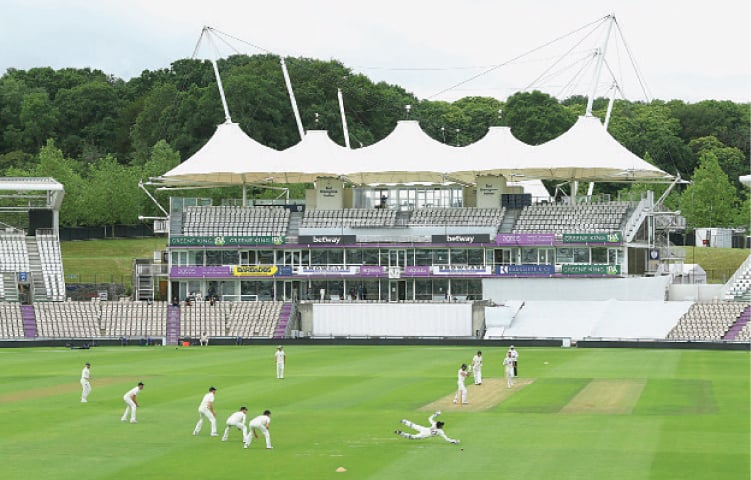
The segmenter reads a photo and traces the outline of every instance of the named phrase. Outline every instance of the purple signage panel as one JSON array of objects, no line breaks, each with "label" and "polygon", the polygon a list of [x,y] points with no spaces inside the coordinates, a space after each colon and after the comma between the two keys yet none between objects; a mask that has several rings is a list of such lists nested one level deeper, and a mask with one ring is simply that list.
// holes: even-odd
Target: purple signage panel
[{"label": "purple signage panel", "polygon": [[402,275],[404,277],[426,277],[431,275],[431,270],[430,266],[406,266]]},{"label": "purple signage panel", "polygon": [[365,277],[382,277],[387,275],[386,266],[368,266],[364,265],[360,267],[360,276]]},{"label": "purple signage panel", "polygon": [[232,277],[231,267],[227,266],[172,266],[170,273],[170,277],[175,278],[184,278],[207,277],[219,278],[224,277]]},{"label": "purple signage panel", "polygon": [[538,234],[528,233],[509,233],[503,234],[499,233],[496,237],[496,245],[505,246],[547,246],[554,245],[555,241],[555,234],[549,233],[542,233]]}]

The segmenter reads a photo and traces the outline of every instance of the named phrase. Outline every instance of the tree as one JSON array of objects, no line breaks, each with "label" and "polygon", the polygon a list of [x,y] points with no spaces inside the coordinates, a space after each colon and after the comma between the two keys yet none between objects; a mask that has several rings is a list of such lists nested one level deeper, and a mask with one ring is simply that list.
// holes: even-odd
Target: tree
[{"label": "tree", "polygon": [[50,101],[47,93],[39,91],[27,94],[23,97],[19,119],[22,126],[26,145],[30,151],[34,151],[41,147],[48,138],[53,137],[57,128],[59,113],[57,109]]},{"label": "tree", "polygon": [[140,197],[141,193],[138,187],[138,171],[134,168],[121,165],[113,156],[109,155],[95,164],[90,164],[82,197],[86,208],[86,215],[82,223],[88,225],[112,225],[112,235],[114,238],[114,224],[133,224],[138,221]]},{"label": "tree", "polygon": [[733,227],[737,219],[737,210],[736,205],[737,193],[727,176],[720,167],[716,157],[712,152],[700,155],[699,166],[694,173],[693,183],[687,187],[681,196],[680,205],[682,213],[686,218],[689,225],[693,227]]},{"label": "tree", "polygon": [[69,158],[65,158],[63,153],[52,140],[48,140],[45,146],[41,148],[38,157],[39,162],[34,169],[30,171],[30,175],[41,177],[51,177],[63,185],[65,192],[64,200],[61,206],[60,221],[61,225],[76,226],[84,215],[88,205],[82,201],[82,192],[84,188],[84,183],[80,175],[76,172],[77,162]]},{"label": "tree", "polygon": [[523,92],[512,95],[506,102],[502,120],[503,124],[510,126],[515,137],[531,145],[537,145],[556,138],[573,126],[576,120],[576,116],[554,98],[542,92],[536,90],[532,92]]},{"label": "tree", "polygon": [[689,147],[698,156],[704,153],[711,152],[717,157],[719,165],[728,176],[736,188],[742,188],[739,177],[749,173],[749,164],[742,151],[737,148],[727,146],[714,136],[695,138],[689,142]]}]

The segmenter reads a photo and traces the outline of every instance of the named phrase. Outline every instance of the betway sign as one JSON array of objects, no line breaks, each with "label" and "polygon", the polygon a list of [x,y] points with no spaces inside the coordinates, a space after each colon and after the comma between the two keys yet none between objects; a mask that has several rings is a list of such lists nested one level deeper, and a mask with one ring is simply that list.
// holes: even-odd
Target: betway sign
[{"label": "betway sign", "polygon": [[489,234],[448,234],[446,235],[432,235],[432,243],[460,243],[464,244],[485,243],[490,243],[490,238]]},{"label": "betway sign", "polygon": [[356,235],[306,235],[304,236],[299,236],[298,243],[311,245],[316,244],[333,245],[356,244]]}]

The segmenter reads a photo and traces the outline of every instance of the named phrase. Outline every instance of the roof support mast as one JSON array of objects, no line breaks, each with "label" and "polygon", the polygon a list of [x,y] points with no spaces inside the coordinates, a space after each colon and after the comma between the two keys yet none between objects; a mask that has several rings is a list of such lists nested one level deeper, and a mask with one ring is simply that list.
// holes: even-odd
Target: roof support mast
[{"label": "roof support mast", "polygon": [[[212,57],[211,61],[214,72],[217,82],[217,84],[221,99],[225,115],[225,119],[226,123],[231,123],[231,117],[229,112],[228,105],[226,100],[222,82],[219,74],[218,67],[216,60],[218,56],[218,51],[210,35],[207,34],[206,37],[211,44],[214,50],[215,55]],[[204,26],[204,32],[210,33],[210,27]]]},{"label": "roof support mast", "polygon": [[598,58],[596,66],[594,71],[590,93],[588,99],[585,116],[592,116],[592,110],[597,88],[608,43],[613,24],[615,21],[615,14],[611,14],[607,17],[609,21],[606,35],[603,43],[603,47],[597,51]]},{"label": "roof support mast", "polygon": [[348,127],[347,125],[345,113],[342,93],[341,88],[338,88],[338,101],[340,110],[340,114],[342,123],[343,132],[345,143],[346,148],[351,148],[349,137]]},{"label": "roof support mast", "polygon": [[292,107],[298,129],[301,140],[305,137],[305,132],[302,123],[299,111],[294,94],[292,87],[291,82],[284,58],[280,58],[281,65],[286,86],[289,94]]}]

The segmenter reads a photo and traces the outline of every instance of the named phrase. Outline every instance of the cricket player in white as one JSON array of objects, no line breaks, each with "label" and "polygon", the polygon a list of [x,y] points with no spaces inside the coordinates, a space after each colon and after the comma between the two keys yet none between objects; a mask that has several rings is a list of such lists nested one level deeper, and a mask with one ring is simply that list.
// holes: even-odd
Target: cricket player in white
[{"label": "cricket player in white", "polygon": [[513,377],[514,379],[514,364],[513,355],[511,351],[509,351],[504,359],[503,364],[507,381],[508,388],[511,388],[514,384]]},{"label": "cricket player in white", "polygon": [[264,434],[266,442],[266,449],[272,449],[269,430],[270,424],[270,417],[271,413],[269,410],[265,410],[263,414],[252,419],[249,423],[249,430],[245,447],[246,448],[251,444],[253,438],[258,438],[257,430],[260,430]]},{"label": "cricket player in white", "polygon": [[472,371],[474,379],[474,385],[482,385],[482,352],[478,351],[476,355],[472,359],[471,366],[472,364]]},{"label": "cricket player in white", "polygon": [[205,417],[208,419],[211,425],[211,436],[218,436],[216,421],[216,415],[214,409],[214,404],[216,388],[212,386],[207,394],[204,395],[198,409],[199,415],[199,419],[195,427],[193,434],[195,436],[199,434],[201,430],[204,418]]},{"label": "cricket player in white", "polygon": [[457,374],[457,393],[455,396],[453,403],[457,403],[459,401],[463,404],[467,404],[467,390],[465,384],[465,379],[469,374],[466,364],[462,364]]},{"label": "cricket player in white", "polygon": [[518,357],[519,355],[517,350],[516,352],[514,345],[510,345],[509,350],[511,354],[513,362],[513,371],[514,377],[518,377]]},{"label": "cricket player in white", "polygon": [[130,413],[130,423],[137,423],[136,418],[136,411],[138,404],[136,398],[139,392],[143,389],[144,385],[141,381],[137,384],[138,385],[124,394],[123,399],[126,404],[126,408],[121,420],[123,422],[127,421],[129,411]]},{"label": "cricket player in white", "polygon": [[91,391],[90,378],[90,370],[91,364],[87,362],[84,367],[82,371],[80,382],[82,386],[82,390],[81,403],[87,403],[87,398]]},{"label": "cricket player in white", "polygon": [[277,347],[277,350],[274,355],[276,364],[277,379],[284,379],[284,371],[286,360],[286,355],[281,345]]},{"label": "cricket player in white", "polygon": [[448,442],[454,444],[460,443],[459,440],[453,439],[448,437],[443,430],[444,422],[438,421],[437,423],[434,419],[442,413],[437,411],[429,417],[430,427],[418,425],[406,419],[402,419],[401,423],[417,431],[417,434],[410,434],[399,430],[395,430],[394,433],[411,440],[428,438],[430,437],[439,436]]},{"label": "cricket player in white", "polygon": [[244,448],[247,448],[248,444],[248,432],[245,423],[246,421],[247,407],[242,406],[240,410],[230,415],[226,422],[226,427],[222,439],[223,443],[228,440],[229,433],[232,427],[235,427],[242,431]]}]

